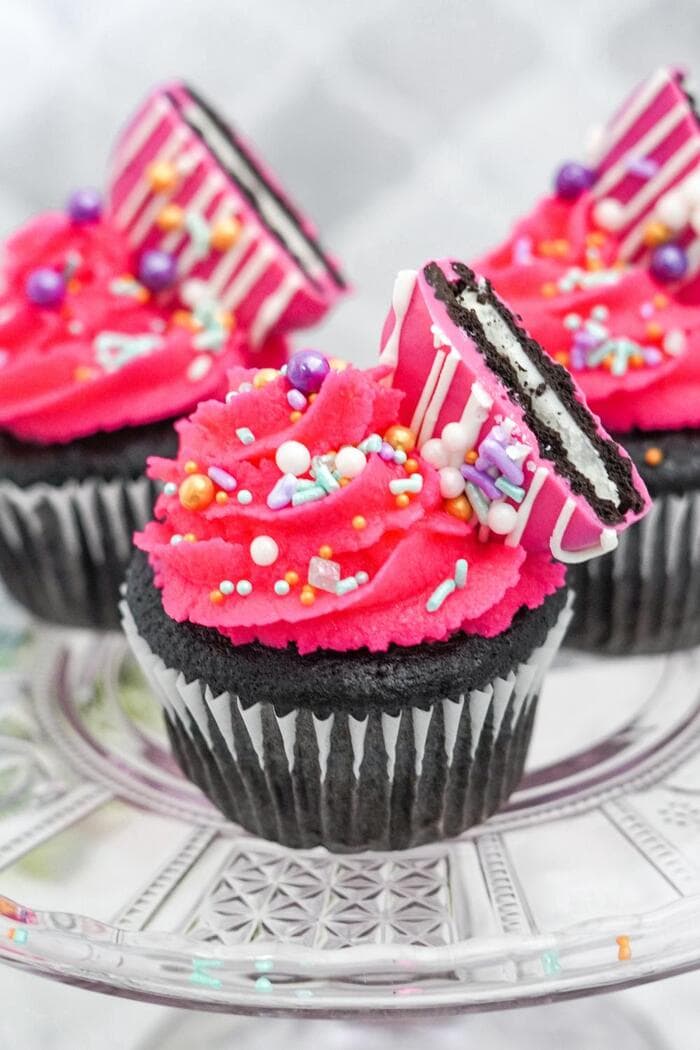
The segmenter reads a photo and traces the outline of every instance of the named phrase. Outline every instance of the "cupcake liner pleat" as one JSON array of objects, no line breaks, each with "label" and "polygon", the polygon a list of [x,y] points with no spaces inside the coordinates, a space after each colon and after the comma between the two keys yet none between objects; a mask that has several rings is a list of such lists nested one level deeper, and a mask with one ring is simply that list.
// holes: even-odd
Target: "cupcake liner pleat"
[{"label": "cupcake liner pleat", "polygon": [[69,481],[57,486],[40,483],[23,488],[9,481],[0,481],[0,575],[12,596],[39,618],[68,626],[113,629],[119,626],[118,604],[120,588],[132,553],[132,535],[150,519],[156,494],[156,485],[146,477],[135,479]]},{"label": "cupcake liner pleat", "polygon": [[255,702],[246,706],[228,691],[216,696],[199,678],[188,683],[178,669],[168,667],[139,633],[126,601],[122,602],[122,624],[136,658],[163,707],[172,748],[184,772],[229,819],[262,836],[298,848],[322,844],[337,851],[404,848],[454,835],[485,819],[505,802],[522,775],[542,679],[560,644],[569,621],[571,598],[542,645],[507,675],[458,698],[427,702],[411,696],[398,715],[372,708],[362,720],[340,710],[321,719],[306,707],[279,716],[270,702]]},{"label": "cupcake liner pleat", "polygon": [[619,545],[610,555],[569,567],[568,582],[576,594],[573,618],[564,645],[611,654],[666,652],[700,645],[700,491],[657,496],[647,517],[619,537]]}]

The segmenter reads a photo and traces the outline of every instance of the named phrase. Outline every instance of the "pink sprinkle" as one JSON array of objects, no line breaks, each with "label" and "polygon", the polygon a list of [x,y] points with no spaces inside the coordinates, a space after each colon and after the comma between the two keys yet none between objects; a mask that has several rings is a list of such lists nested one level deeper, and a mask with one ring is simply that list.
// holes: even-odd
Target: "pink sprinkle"
[{"label": "pink sprinkle", "polygon": [[654,313],[654,305],[650,302],[645,302],[640,306],[639,311],[641,317],[646,320],[650,319]]}]

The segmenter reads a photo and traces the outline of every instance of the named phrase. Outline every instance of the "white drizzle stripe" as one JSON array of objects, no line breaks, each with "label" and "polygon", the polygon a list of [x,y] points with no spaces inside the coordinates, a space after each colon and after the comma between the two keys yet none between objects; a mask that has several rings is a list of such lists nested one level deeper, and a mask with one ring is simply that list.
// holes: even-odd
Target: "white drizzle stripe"
[{"label": "white drizzle stripe", "polygon": [[644,112],[657,98],[665,88],[672,84],[672,77],[668,69],[664,68],[655,72],[646,83],[642,84],[636,96],[632,98],[628,106],[624,108],[619,117],[612,125],[604,136],[598,156],[598,163],[603,156],[614,148],[615,144],[622,140],[635,123]]},{"label": "white drizzle stripe", "polygon": [[400,341],[403,324],[413,293],[417,278],[417,271],[411,270],[403,270],[398,273],[394,283],[392,294],[392,306],[394,314],[394,324],[379,359],[380,364],[388,365],[394,369],[397,364]]},{"label": "white drizzle stripe", "polygon": [[[115,216],[117,223],[122,229],[130,225],[143,203],[152,192],[146,178],[140,177],[130,193],[119,207]],[[187,130],[183,127],[178,127],[166,141],[158,155],[154,159],[153,163],[170,163],[176,156],[187,136]]]},{"label": "white drizzle stripe", "polygon": [[[219,191],[223,189],[225,185],[223,178],[217,171],[207,175],[190,200],[181,205],[185,214],[191,211],[198,212],[204,210]],[[185,226],[166,234],[161,243],[161,250],[170,253],[175,252],[183,241],[189,236],[187,230]]]},{"label": "white drizzle stripe", "polygon": [[411,423],[410,428],[414,433],[418,432],[421,426],[424,415],[436,384],[446,356],[443,351],[436,351],[431,368],[414,411]]},{"label": "white drizzle stripe", "polygon": [[518,509],[514,527],[504,540],[506,545],[513,547],[519,544],[528,522],[535,502],[549,472],[545,467],[539,466],[532,477],[530,485],[524,498]]},{"label": "white drizzle stripe", "polygon": [[[623,226],[644,215],[647,209],[667,187],[671,185],[677,176],[700,152],[700,140],[694,138],[687,141],[681,149],[674,154],[654,178],[649,181],[643,188],[623,209]],[[641,222],[628,233],[619,250],[619,257],[625,259],[630,257],[639,245],[643,231]]]},{"label": "white drizzle stripe", "polygon": [[602,528],[599,543],[576,551],[570,551],[563,548],[562,544],[564,535],[575,509],[575,501],[569,497],[562,507],[555,525],[550,542],[550,549],[553,557],[563,562],[571,564],[583,562],[614,550],[618,542],[618,536],[614,529]]},{"label": "white drizzle stripe", "polygon": [[469,397],[462,414],[460,422],[466,429],[468,436],[466,443],[467,449],[475,447],[482,427],[488,418],[490,410],[493,405],[493,400],[484,389],[479,382],[475,381],[472,386]]},{"label": "white drizzle stripe", "polygon": [[[194,242],[186,231],[188,242],[182,247],[182,251],[177,260],[178,274],[181,279],[187,277],[192,269],[202,257],[201,249]],[[211,221],[210,226],[226,213],[227,209],[225,201],[217,210]],[[218,187],[207,201],[207,205],[219,191]]]},{"label": "white drizzle stripe", "polygon": [[221,260],[211,273],[207,282],[213,297],[218,298],[230,279],[236,268],[243,258],[255,235],[254,227],[249,225],[244,227],[238,239],[232,248],[224,254]]},{"label": "white drizzle stripe", "polygon": [[222,297],[222,305],[227,309],[234,310],[251,289],[263,275],[269,264],[275,257],[275,251],[270,243],[265,242],[258,247],[233,283]]},{"label": "white drizzle stripe", "polygon": [[443,367],[432,399],[426,412],[418,439],[419,447],[432,437],[435,427],[456,371],[457,367],[461,360],[459,353],[453,347],[449,353]]},{"label": "white drizzle stripe", "polygon": [[664,141],[687,116],[687,107],[680,102],[662,118],[612,166],[607,170],[595,184],[592,192],[594,197],[599,198],[607,196],[611,190],[629,174],[629,160],[637,156],[646,157]]},{"label": "white drizzle stripe", "polygon": [[297,291],[303,287],[303,282],[298,272],[294,270],[288,273],[273,292],[268,295],[261,305],[250,329],[250,339],[253,346],[260,346],[270,329],[279,319]]},{"label": "white drizzle stripe", "polygon": [[148,108],[142,119],[134,126],[121,146],[117,149],[114,166],[120,173],[145,145],[159,127],[160,123],[170,111],[168,104],[161,98],[156,98]]}]

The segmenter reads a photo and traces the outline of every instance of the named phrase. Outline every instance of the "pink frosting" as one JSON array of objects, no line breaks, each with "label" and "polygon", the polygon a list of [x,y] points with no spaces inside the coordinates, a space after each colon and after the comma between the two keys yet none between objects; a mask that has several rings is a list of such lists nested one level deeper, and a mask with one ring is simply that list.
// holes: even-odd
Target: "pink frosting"
[{"label": "pink frosting", "polygon": [[[474,521],[465,522],[446,512],[436,469],[417,457],[423,488],[400,507],[389,483],[410,477],[403,465],[369,451],[363,472],[321,500],[271,510],[266,499],[282,475],[274,457],[281,443],[290,440],[301,442],[314,457],[364,442],[371,434],[383,434],[398,418],[401,394],[381,384],[379,374],[351,369],[330,373],[316,398],[295,422],[291,421],[287,382],[281,375],[260,389],[243,390],[226,403],[203,402],[189,420],[179,422],[180,446],[177,461],[155,459],[150,462],[150,475],[170,484],[156,505],[156,517],[135,540],[147,552],[169,617],[213,628],[236,644],[257,641],[278,648],[294,642],[302,654],[321,647],[342,651],[366,646],[373,651],[447,637],[459,629],[491,637],[505,629],[521,606],[533,608],[564,583],[564,569],[544,554],[505,545],[497,536],[481,542]],[[204,474],[219,467],[238,482],[223,504],[214,499],[202,510],[185,509],[179,494],[190,470]],[[366,572],[366,581],[345,595],[314,588],[310,605],[301,600],[311,561],[327,545],[343,579]],[[469,564],[466,586],[454,588],[432,612],[427,605],[441,583],[454,579],[460,558]],[[279,552],[274,563],[263,567],[253,562],[250,543],[261,535],[273,539]],[[276,594],[274,586],[291,571],[300,577],[287,594]],[[222,594],[221,582],[252,584],[250,594]],[[252,377],[241,370],[232,377],[234,387]],[[249,503],[240,503],[237,494],[243,489],[253,496]],[[361,515],[365,527],[355,527]]]},{"label": "pink frosting", "polygon": [[[638,428],[643,430],[700,427],[700,327],[696,298],[673,294],[653,278],[646,262],[614,270],[618,247],[615,235],[598,232],[591,219],[592,196],[586,192],[574,204],[552,197],[545,198],[529,216],[519,221],[505,243],[475,263],[476,268],[492,280],[502,296],[522,317],[527,329],[554,357],[570,366],[591,407],[609,430],[623,432]],[[651,365],[637,363],[618,376],[607,367],[574,369],[571,359],[572,332],[564,323],[572,314],[586,319],[594,308],[602,305],[610,312],[606,324],[612,338],[624,337],[658,352],[659,363]],[[592,246],[613,283],[563,290],[560,285],[576,266],[593,276],[586,253]],[[665,351],[662,340],[670,333],[676,333],[674,353]],[[561,256],[549,254],[558,241]],[[603,244],[590,245],[591,233]]]},{"label": "pink frosting", "polygon": [[[46,214],[32,220],[9,239],[5,246],[0,297],[0,374],[2,381],[0,428],[24,440],[40,443],[60,443],[97,432],[139,425],[184,414],[202,399],[225,393],[227,368],[248,360],[246,338],[234,328],[219,349],[202,351],[196,347],[197,332],[178,323],[178,317],[145,290],[133,285],[139,296],[114,292],[114,280],[133,272],[133,260],[124,237],[105,220],[80,226],[62,214]],[[28,301],[24,286],[29,274],[41,266],[63,271],[74,259],[75,269],[64,303],[59,309],[41,308]],[[99,337],[106,332],[125,337],[147,336],[146,350],[128,360],[98,350]],[[255,355],[256,364],[278,364],[284,357],[284,341],[277,339]]]}]

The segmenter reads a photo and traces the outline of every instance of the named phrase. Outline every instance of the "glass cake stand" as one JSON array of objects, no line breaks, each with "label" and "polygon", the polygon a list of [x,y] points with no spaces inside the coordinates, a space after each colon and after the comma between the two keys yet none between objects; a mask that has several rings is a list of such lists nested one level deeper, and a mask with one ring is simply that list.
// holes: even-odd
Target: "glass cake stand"
[{"label": "glass cake stand", "polygon": [[404,852],[344,855],[285,849],[228,824],[180,774],[167,749],[159,711],[119,637],[35,627],[27,632],[6,613],[0,629],[0,959],[14,966],[102,992],[195,1009],[308,1016],[413,1015],[491,1009],[578,996],[665,977],[700,965],[700,651],[658,657],[603,660],[564,652],[549,675],[541,705],[528,773],[505,812],[458,839]]}]

